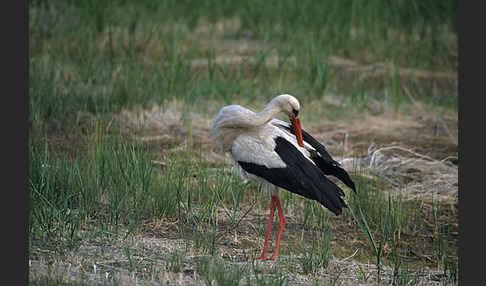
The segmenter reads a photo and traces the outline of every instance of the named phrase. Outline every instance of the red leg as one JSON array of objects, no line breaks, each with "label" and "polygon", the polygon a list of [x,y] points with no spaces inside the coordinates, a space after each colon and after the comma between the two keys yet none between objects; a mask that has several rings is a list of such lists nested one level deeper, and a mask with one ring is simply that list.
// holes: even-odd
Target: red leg
[{"label": "red leg", "polygon": [[279,198],[278,196],[274,196],[271,198],[275,200],[275,201],[279,216],[279,228],[276,246],[274,253],[270,259],[275,260],[278,256],[279,247],[282,233],[283,231],[284,226],[286,222],[280,203]]},{"label": "red leg", "polygon": [[261,256],[257,258],[254,259],[257,260],[265,260],[269,258],[267,258],[268,248],[268,244],[272,227],[274,215],[275,208],[276,206],[275,205],[276,203],[273,196],[272,197],[270,207],[270,211],[269,218],[266,235],[264,245],[263,251]]}]

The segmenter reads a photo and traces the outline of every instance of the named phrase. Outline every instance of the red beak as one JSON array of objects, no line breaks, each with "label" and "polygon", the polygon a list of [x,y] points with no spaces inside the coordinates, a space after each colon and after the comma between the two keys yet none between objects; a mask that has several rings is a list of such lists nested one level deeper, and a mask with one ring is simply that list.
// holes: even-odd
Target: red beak
[{"label": "red beak", "polygon": [[301,128],[300,119],[298,118],[293,118],[295,119],[291,119],[291,121],[292,129],[295,135],[299,146],[304,147],[302,132]]}]

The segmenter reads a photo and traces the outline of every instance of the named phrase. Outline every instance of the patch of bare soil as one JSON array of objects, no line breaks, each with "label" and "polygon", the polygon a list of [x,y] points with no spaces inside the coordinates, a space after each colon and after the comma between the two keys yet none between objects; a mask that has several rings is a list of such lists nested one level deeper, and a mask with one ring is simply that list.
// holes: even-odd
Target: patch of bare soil
[{"label": "patch of bare soil", "polygon": [[[127,239],[123,234],[110,239],[102,238],[84,239],[76,249],[68,249],[61,255],[38,249],[34,249],[29,263],[31,280],[46,276],[65,281],[83,281],[91,283],[115,283],[119,285],[205,285],[208,274],[200,269],[205,258],[221,261],[228,270],[245,272],[239,285],[254,285],[257,278],[273,279],[280,274],[286,279],[284,285],[308,285],[313,284],[327,285],[336,279],[340,285],[390,285],[395,271],[391,267],[383,266],[380,271],[381,283],[377,283],[378,267],[372,262],[358,262],[354,258],[359,250],[346,257],[338,257],[332,256],[326,268],[316,268],[308,274],[303,268],[304,254],[280,255],[279,260],[254,263],[249,257],[256,257],[255,253],[249,253],[249,248],[263,246],[263,237],[256,236],[253,227],[256,217],[251,217],[238,227],[238,233],[223,229],[230,224],[222,220],[218,232],[218,245],[215,256],[211,257],[195,247],[194,240],[166,235],[170,233],[180,234],[177,223],[162,220],[147,226],[147,230]],[[414,285],[450,285],[443,282],[444,271],[431,268],[424,268],[419,271],[412,271],[407,274]],[[282,251],[291,246],[282,245]]]},{"label": "patch of bare soil", "polygon": [[[286,240],[300,240],[295,237],[290,238],[285,234],[279,260],[254,263],[250,258],[258,254],[251,252],[252,247],[260,251],[263,244],[263,236],[255,235],[256,231],[254,225],[258,223],[256,215],[250,215],[236,230],[232,230],[229,221],[222,220],[218,225],[217,246],[213,258],[196,247],[193,239],[184,238],[178,223],[162,220],[146,225],[141,232],[133,237],[125,238],[123,233],[110,239],[102,238],[84,239],[76,249],[68,249],[61,255],[38,249],[33,249],[33,258],[29,262],[31,280],[46,276],[65,281],[83,281],[91,283],[116,283],[122,285],[205,285],[208,274],[200,269],[205,258],[220,261],[228,271],[241,271],[245,273],[238,285],[254,285],[257,278],[274,279],[275,276],[282,275],[286,278],[284,285],[305,285],[316,284],[327,285],[336,279],[340,285],[378,285],[391,284],[395,269],[383,265],[380,271],[381,283],[377,283],[378,267],[372,262],[359,262],[354,259],[359,249],[347,257],[332,256],[326,268],[316,268],[309,273],[304,270],[304,254],[285,254],[288,248],[296,246],[287,244]],[[432,268],[424,268],[419,271],[410,271],[408,279],[416,285],[450,285],[443,282],[444,271]],[[301,228],[290,220],[288,229]],[[310,239],[306,233],[304,244],[310,244]]]}]

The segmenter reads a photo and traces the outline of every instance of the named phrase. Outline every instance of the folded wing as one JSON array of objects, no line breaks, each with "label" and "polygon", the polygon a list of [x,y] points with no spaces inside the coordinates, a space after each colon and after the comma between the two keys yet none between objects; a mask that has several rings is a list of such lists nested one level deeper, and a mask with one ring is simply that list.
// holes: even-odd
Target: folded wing
[{"label": "folded wing", "polygon": [[277,136],[271,139],[275,141],[273,149],[265,147],[257,148],[252,146],[251,150],[258,150],[258,155],[254,151],[250,154],[245,150],[249,144],[258,144],[256,141],[246,142],[248,138],[242,137],[237,138],[233,144],[232,155],[236,162],[248,173],[261,178],[270,183],[294,193],[310,199],[316,200],[338,216],[346,205],[342,198],[345,194],[336,184],[327,178],[320,167],[310,161],[299,151],[295,145],[290,142],[283,136]]},{"label": "folded wing", "polygon": [[[306,149],[310,152],[310,157],[314,162],[319,169],[326,175],[331,175],[337,178],[342,181],[345,185],[349,187],[356,193],[355,184],[351,179],[348,173],[340,166],[339,162],[335,161],[327,151],[326,148],[307,132],[302,129],[302,132],[304,143],[307,147]],[[292,134],[294,134],[291,126],[287,123],[277,119],[272,120],[273,125],[284,129]],[[308,148],[309,144],[312,148]]]}]

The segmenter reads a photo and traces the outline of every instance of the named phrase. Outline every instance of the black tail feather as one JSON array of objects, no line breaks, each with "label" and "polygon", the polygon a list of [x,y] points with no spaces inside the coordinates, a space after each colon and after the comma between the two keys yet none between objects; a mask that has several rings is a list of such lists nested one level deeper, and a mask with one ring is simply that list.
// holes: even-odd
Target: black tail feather
[{"label": "black tail feather", "polygon": [[309,150],[311,155],[311,159],[314,161],[318,168],[322,170],[325,175],[331,175],[337,178],[342,181],[345,185],[349,187],[356,193],[355,185],[346,171],[338,165],[322,158],[317,152],[313,150]]},{"label": "black tail feather", "polygon": [[[335,161],[329,153],[327,152],[326,148],[313,137],[303,129],[302,131],[303,140],[312,146],[315,150],[307,150],[311,153],[311,157],[315,164],[322,170],[325,175],[330,175],[334,176],[343,182],[347,186],[351,188],[355,193],[356,191],[355,184],[351,179],[347,172],[342,168],[340,166],[339,162]],[[288,126],[284,126],[288,131],[295,135],[293,129]]]}]

